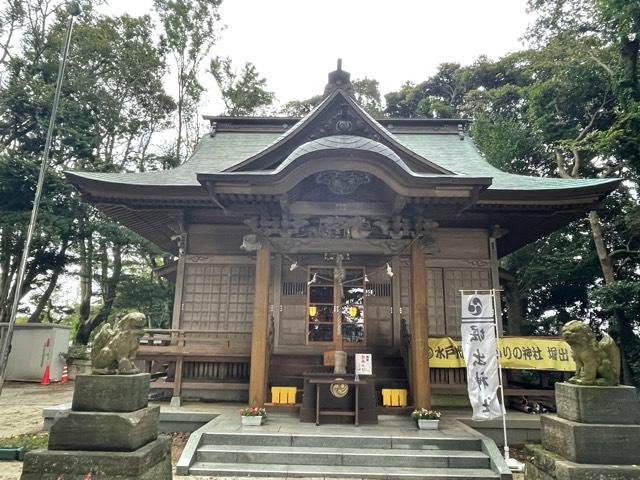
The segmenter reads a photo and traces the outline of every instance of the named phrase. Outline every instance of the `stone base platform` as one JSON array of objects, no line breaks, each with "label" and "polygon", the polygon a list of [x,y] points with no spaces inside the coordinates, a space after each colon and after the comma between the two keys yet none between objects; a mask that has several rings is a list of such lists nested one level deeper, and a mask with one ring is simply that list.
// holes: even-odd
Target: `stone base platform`
[{"label": "stone base platform", "polygon": [[569,461],[586,464],[605,464],[640,465],[640,425],[600,424],[584,424],[561,418],[555,415],[543,415],[541,419],[541,429],[542,444],[545,449],[561,455]]},{"label": "stone base platform", "polygon": [[630,465],[578,464],[565,459],[545,449],[539,445],[526,445],[526,480],[640,480],[640,466]]},{"label": "stone base platform", "polygon": [[148,398],[150,386],[150,375],[146,373],[131,375],[79,375],[75,382],[72,410],[86,412],[132,412],[144,408],[148,405]]},{"label": "stone base platform", "polygon": [[52,450],[116,451],[133,451],[156,439],[158,435],[158,428],[160,409],[159,405],[152,407],[146,407],[133,412],[80,412],[72,411],[60,419],[51,427],[48,448]]},{"label": "stone base platform", "polygon": [[23,469],[21,480],[84,480],[89,472],[93,480],[152,480],[172,478],[171,465],[171,443],[169,437],[160,437],[133,452],[73,451],[35,450],[27,453],[24,460]]},{"label": "stone base platform", "polygon": [[558,417],[577,422],[591,424],[599,424],[636,425],[640,424],[640,403],[634,387],[628,386],[611,386],[607,387],[597,386],[580,386],[567,383],[556,383],[555,387],[557,410]]}]

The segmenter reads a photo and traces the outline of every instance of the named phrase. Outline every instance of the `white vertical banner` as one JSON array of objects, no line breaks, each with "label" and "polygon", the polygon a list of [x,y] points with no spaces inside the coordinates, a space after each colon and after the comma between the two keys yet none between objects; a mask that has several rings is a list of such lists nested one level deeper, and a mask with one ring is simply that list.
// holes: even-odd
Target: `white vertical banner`
[{"label": "white vertical banner", "polygon": [[467,369],[468,394],[473,410],[473,420],[490,420],[502,416],[503,412],[498,399],[498,389],[500,382],[497,355],[497,348],[493,292],[489,294],[479,294],[462,292],[462,310],[461,327],[462,347]]}]

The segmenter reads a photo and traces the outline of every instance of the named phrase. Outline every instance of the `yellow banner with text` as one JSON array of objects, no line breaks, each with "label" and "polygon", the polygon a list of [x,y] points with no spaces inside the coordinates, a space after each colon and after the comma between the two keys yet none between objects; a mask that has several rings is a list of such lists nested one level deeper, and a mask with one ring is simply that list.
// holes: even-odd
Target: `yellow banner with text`
[{"label": "yellow banner with text", "polygon": [[[502,368],[517,369],[575,371],[575,363],[571,355],[571,349],[567,343],[561,339],[538,337],[501,337],[499,341],[500,364]],[[429,366],[435,368],[464,368],[465,364],[462,351],[461,341],[448,337],[438,337],[428,339],[429,353]]]}]

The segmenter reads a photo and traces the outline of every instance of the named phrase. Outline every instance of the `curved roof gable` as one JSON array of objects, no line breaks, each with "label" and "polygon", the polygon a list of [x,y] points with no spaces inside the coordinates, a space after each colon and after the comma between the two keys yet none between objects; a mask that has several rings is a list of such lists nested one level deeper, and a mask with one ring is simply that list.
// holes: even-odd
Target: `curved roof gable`
[{"label": "curved roof gable", "polygon": [[449,175],[453,172],[425,158],[404,145],[392,134],[366,113],[346,91],[340,88],[334,91],[304,118],[263,150],[234,166],[227,168],[226,172],[240,172],[270,170],[274,170],[299,147],[310,142],[324,137],[335,136],[355,136],[367,138],[383,145],[404,161],[410,168],[418,172]]},{"label": "curved roof gable", "polygon": [[310,141],[298,147],[283,160],[275,169],[211,173],[198,173],[197,178],[210,192],[225,193],[257,192],[279,194],[286,192],[308,177],[317,175],[321,172],[338,172],[361,171],[376,176],[398,193],[417,196],[428,195],[427,191],[419,190],[437,184],[443,187],[447,185],[456,185],[484,189],[491,184],[491,178],[463,175],[420,172],[413,172],[402,159],[388,147],[376,141],[363,137],[347,135],[334,135]]}]

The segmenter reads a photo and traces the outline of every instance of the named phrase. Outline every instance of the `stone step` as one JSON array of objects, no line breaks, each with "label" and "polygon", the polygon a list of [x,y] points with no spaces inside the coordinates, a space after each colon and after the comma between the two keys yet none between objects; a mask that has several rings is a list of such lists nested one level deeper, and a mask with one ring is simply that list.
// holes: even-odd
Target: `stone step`
[{"label": "stone step", "polygon": [[401,437],[377,436],[367,436],[363,435],[355,436],[284,434],[225,432],[207,432],[202,435],[201,445],[236,445],[269,446],[314,447],[325,447],[329,445],[338,448],[360,448],[430,450],[481,450],[481,441],[476,438],[466,438],[444,437],[435,435],[431,436]]},{"label": "stone step", "polygon": [[461,468],[473,468],[486,469],[490,468],[489,456],[479,451],[384,449],[365,448],[307,447],[224,445],[204,445],[197,450],[197,461],[221,463],[274,464],[281,464],[286,457],[286,464],[295,465],[328,465],[397,467]]},{"label": "stone step", "polygon": [[466,480],[499,479],[498,474],[488,469],[442,468],[373,467],[357,466],[298,465],[256,464],[230,463],[196,462],[189,469],[190,475],[213,476],[241,476],[297,478],[306,477],[325,478],[395,479],[410,480],[421,480],[425,479],[438,480]]}]

